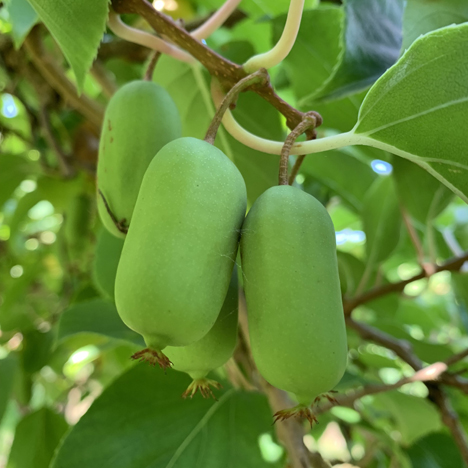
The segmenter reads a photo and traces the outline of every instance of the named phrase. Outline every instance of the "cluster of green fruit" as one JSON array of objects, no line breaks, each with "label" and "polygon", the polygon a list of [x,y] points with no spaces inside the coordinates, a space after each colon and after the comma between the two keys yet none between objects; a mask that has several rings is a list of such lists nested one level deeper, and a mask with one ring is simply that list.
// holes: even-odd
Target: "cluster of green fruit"
[{"label": "cluster of green fruit", "polygon": [[239,242],[253,356],[259,371],[268,382],[297,396],[300,408],[308,408],[318,395],[333,388],[342,377],[346,364],[347,348],[336,256],[334,227],[326,210],[315,198],[295,187],[281,186],[270,188],[255,201],[246,218],[247,197],[245,183],[238,169],[219,149],[204,141],[188,137],[182,138],[180,119],[175,105],[166,91],[153,82],[137,81],[125,85],[113,97],[107,108],[101,140],[98,168],[98,208],[103,223],[110,232],[125,239],[115,281],[115,301],[120,316],[129,327],[144,337],[147,347],[134,356],[164,367],[172,366],[191,375],[193,382],[185,394],[192,394],[199,389],[204,396],[210,394],[209,386],[218,384],[207,379],[208,373],[226,363],[234,351],[237,335],[238,289],[235,265]]}]

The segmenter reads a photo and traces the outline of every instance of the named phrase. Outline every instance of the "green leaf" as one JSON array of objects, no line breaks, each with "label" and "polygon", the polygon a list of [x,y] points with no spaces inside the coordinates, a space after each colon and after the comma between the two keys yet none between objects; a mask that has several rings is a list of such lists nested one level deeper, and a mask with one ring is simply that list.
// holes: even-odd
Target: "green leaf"
[{"label": "green leaf", "polygon": [[122,322],[115,306],[113,303],[99,299],[94,299],[89,301],[74,304],[65,310],[61,315],[59,326],[57,339],[60,341],[66,338],[80,334],[95,334],[104,336],[115,339],[129,341],[140,345],[144,344],[141,336],[132,331]]},{"label": "green leaf", "polygon": [[[328,5],[314,10],[304,11],[297,39],[291,51],[282,64],[287,71],[295,94],[300,108],[310,104],[311,98],[315,91],[331,74],[334,66],[338,60],[341,48],[340,37],[343,21],[343,10],[335,6]],[[282,33],[286,19],[286,15],[273,19],[273,41],[277,42]]]},{"label": "green leaf", "polygon": [[430,433],[440,430],[441,426],[440,417],[435,407],[425,399],[405,394],[398,391],[393,391],[377,395],[376,398],[382,405],[392,416],[401,435],[401,440],[404,445],[408,446],[414,443],[418,439]]},{"label": "green leaf", "polygon": [[468,145],[468,133],[460,130],[465,126],[468,109],[468,88],[466,84],[468,60],[468,24],[440,29],[418,39],[404,55],[399,62],[381,77],[368,93],[361,108],[358,122],[354,130],[357,144],[364,144],[380,148],[414,162],[433,175],[468,203],[468,165],[466,149]]},{"label": "green leaf", "polygon": [[48,408],[43,408],[24,417],[19,423],[16,429],[15,436],[8,461],[7,468],[48,468],[55,450],[59,442],[67,430],[68,426],[63,417],[55,413]]},{"label": "green leaf", "polygon": [[34,329],[23,332],[23,338],[21,356],[22,367],[24,371],[31,374],[38,371],[47,364],[51,355],[54,338],[54,334],[50,331],[45,333]]},{"label": "green leaf", "polygon": [[426,171],[417,165],[403,158],[397,157],[392,160],[393,170],[393,174],[399,199],[408,211],[410,215],[425,226],[429,222],[435,218],[443,211],[453,198],[453,193]]},{"label": "green leaf", "polygon": [[93,266],[93,278],[96,285],[101,292],[107,297],[112,300],[114,300],[114,290],[116,273],[121,253],[123,246],[124,240],[116,237],[103,228],[98,235]]},{"label": "green leaf", "polygon": [[31,29],[37,21],[38,17],[36,13],[27,0],[9,0],[6,5],[12,27],[12,34],[15,46],[18,50],[23,41]]},{"label": "green leaf", "polygon": [[347,147],[340,150],[333,150],[322,153],[310,155],[306,157],[301,167],[300,172],[310,175],[332,190],[336,194],[354,211],[359,213],[362,210],[363,200],[368,189],[377,176],[375,172],[371,169],[369,162],[358,148],[351,147]]},{"label": "green leaf", "polygon": [[374,265],[383,261],[390,256],[396,247],[399,241],[401,224],[401,216],[393,182],[391,177],[379,177],[373,184],[366,195],[362,212],[363,227],[366,234],[366,248],[368,263]]},{"label": "green leaf", "polygon": [[258,394],[241,392],[230,389],[218,395],[219,400],[215,402],[201,398],[182,400],[180,395],[191,381],[184,373],[171,372],[167,375],[146,365],[137,365],[119,378],[99,397],[66,438],[53,464],[52,468],[126,468],[130,466],[150,468],[192,468],[195,462],[205,468],[218,468],[226,465],[232,468],[251,468],[274,467],[279,465],[266,462],[262,459],[258,443],[259,436],[264,433],[272,433],[271,414],[264,397]]},{"label": "green leaf", "polygon": [[95,57],[106,26],[108,11],[108,0],[77,0],[73,1],[65,0],[28,0],[59,45],[75,73],[79,92],[83,89],[84,81]]},{"label": "green leaf", "polygon": [[434,468],[463,467],[463,462],[459,450],[452,437],[446,434],[441,434],[431,434],[418,441],[407,450],[413,468]]},{"label": "green leaf", "polygon": [[464,0],[409,0],[405,9],[403,21],[403,50],[407,49],[419,36],[440,28],[454,24],[459,24],[468,21],[468,3]]},{"label": "green leaf", "polygon": [[0,360],[0,423],[4,414],[9,401],[13,386],[15,376],[18,369],[18,360],[16,354],[12,353],[5,358]]},{"label": "green leaf", "polygon": [[404,5],[404,0],[346,0],[344,4],[345,14],[345,23],[342,39],[344,43],[340,58],[329,79],[312,96],[312,100],[327,100],[340,98],[363,90],[373,83],[391,66],[397,61],[400,54],[402,39],[402,20]]}]

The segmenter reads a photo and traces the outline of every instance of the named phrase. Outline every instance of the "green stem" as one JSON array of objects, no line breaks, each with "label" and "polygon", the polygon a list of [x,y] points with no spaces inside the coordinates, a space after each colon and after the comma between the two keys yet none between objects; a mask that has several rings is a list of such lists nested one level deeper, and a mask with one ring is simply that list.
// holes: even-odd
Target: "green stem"
[{"label": "green stem", "polygon": [[129,26],[124,23],[118,14],[111,10],[109,13],[108,24],[109,27],[115,35],[130,42],[132,42],[169,55],[181,61],[189,63],[193,63],[195,59],[187,53],[168,43],[162,39],[151,34]]},{"label": "green stem", "polygon": [[220,27],[224,24],[224,23],[238,6],[241,0],[227,0],[208,20],[195,30],[190,33],[195,38],[199,40],[205,39],[215,32]]},{"label": "green stem", "polygon": [[[299,155],[316,153],[340,148],[351,145],[365,144],[369,145],[372,140],[355,134],[353,130],[348,132],[328,137],[302,142],[295,143],[291,148],[290,155]],[[258,151],[274,155],[280,155],[283,147],[283,142],[269,140],[257,136],[244,129],[234,118],[230,110],[226,110],[222,122],[227,131],[238,141],[247,146]],[[220,88],[212,88],[212,96],[216,105],[219,106],[224,96]]]},{"label": "green stem", "polygon": [[296,40],[301,21],[304,4],[304,0],[291,0],[286,23],[281,37],[276,45],[269,51],[265,53],[257,55],[249,59],[243,66],[244,70],[248,73],[251,73],[261,68],[265,68],[268,69],[282,62],[291,50]]}]

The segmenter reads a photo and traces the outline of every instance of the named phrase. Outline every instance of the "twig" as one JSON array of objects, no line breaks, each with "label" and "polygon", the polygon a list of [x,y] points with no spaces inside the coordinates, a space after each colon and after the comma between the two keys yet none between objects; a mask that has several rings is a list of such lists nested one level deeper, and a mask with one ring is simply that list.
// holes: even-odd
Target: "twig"
[{"label": "twig", "polygon": [[[371,340],[395,352],[400,358],[406,362],[417,371],[422,371],[422,361],[412,352],[411,345],[403,340],[399,340],[368,325],[356,322],[347,316],[347,324],[358,332],[362,338]],[[454,439],[458,446],[463,458],[468,467],[468,443],[466,435],[458,420],[458,417],[451,407],[450,402],[438,384],[432,383],[424,382],[429,391],[429,395],[438,408],[441,414],[443,422],[451,432]],[[444,371],[439,376],[440,382],[449,385],[456,387],[463,391],[464,393],[468,393],[468,381],[457,376]],[[446,366],[448,363],[441,363]]]},{"label": "twig", "polygon": [[[391,350],[399,357],[417,371],[421,370],[424,367],[422,362],[413,351],[411,345],[408,341],[398,339],[376,328],[364,323],[357,322],[349,316],[345,318],[347,326],[357,331],[361,338],[374,342],[386,348]],[[443,372],[440,378],[442,383],[455,387],[468,395],[468,380],[457,375],[447,372]]]},{"label": "twig", "polygon": [[453,355],[444,361],[447,365],[448,366],[450,366],[458,362],[468,356],[468,348],[458,353]]},{"label": "twig", "polygon": [[[268,82],[269,78],[267,71],[265,69],[261,69],[256,72],[242,79],[235,85],[231,89],[224,98],[217,110],[208,129],[205,137],[205,141],[213,145],[220,125],[223,119],[225,112],[233,105],[234,105],[240,93],[255,84]],[[212,86],[216,86],[216,82],[213,80],[214,82]]]},{"label": "twig", "polygon": [[[401,292],[404,290],[405,286],[413,282],[427,277],[426,271],[422,270],[421,272],[406,280],[395,283],[388,283],[370,290],[354,298],[344,301],[344,310],[346,315],[348,315],[357,307],[363,304],[393,292]],[[441,265],[434,265],[433,274],[443,271],[459,271],[460,269],[468,259],[468,253],[465,252],[462,256],[448,260],[448,261]]]},{"label": "twig", "polygon": [[425,257],[423,247],[420,240],[418,235],[412,223],[409,215],[405,207],[400,203],[400,209],[404,223],[416,252],[418,262],[420,266],[429,278],[434,272],[434,265],[425,261]]},{"label": "twig", "polygon": [[[145,0],[112,0],[112,7],[118,14],[129,13],[136,13],[142,16],[158,34],[167,38],[190,54],[206,68],[210,74],[219,80],[223,89],[227,91],[239,81],[247,75],[242,67],[226,59],[212,50],[192,36],[189,32],[180,27],[175,21],[154,9],[150,3]],[[289,128],[294,128],[302,121],[303,113],[297,110],[277,95],[270,83],[254,87],[251,89],[268,102],[284,115]]]},{"label": "twig", "polygon": [[452,434],[454,440],[458,447],[463,460],[466,466],[468,467],[468,439],[464,429],[460,422],[457,414],[454,410],[449,399],[441,387],[434,385],[428,385],[430,397],[439,408],[441,413],[442,420]]},{"label": "twig", "polygon": [[25,40],[24,44],[32,59],[35,66],[44,78],[50,85],[60,96],[94,125],[98,129],[100,128],[103,120],[104,112],[104,108],[100,104],[83,94],[79,96],[73,83],[67,77],[62,68],[51,55],[47,53],[43,45],[40,28],[35,26]]},{"label": "twig", "polygon": [[319,415],[328,411],[334,406],[352,406],[354,402],[366,396],[395,390],[409,383],[419,381],[423,382],[428,381],[434,381],[438,379],[443,372],[447,369],[447,365],[442,362],[437,362],[426,367],[416,372],[411,377],[406,377],[393,384],[368,385],[344,395],[335,395],[334,398],[337,403],[327,401],[319,406],[314,412],[315,415]]}]

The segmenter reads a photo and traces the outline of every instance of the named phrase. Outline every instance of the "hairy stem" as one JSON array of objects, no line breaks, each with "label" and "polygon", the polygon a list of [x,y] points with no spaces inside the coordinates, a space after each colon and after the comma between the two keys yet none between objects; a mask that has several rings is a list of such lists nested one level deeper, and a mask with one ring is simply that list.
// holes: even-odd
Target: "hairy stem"
[{"label": "hairy stem", "polygon": [[[229,108],[235,104],[240,93],[255,84],[267,82],[269,81],[269,75],[265,69],[261,69],[256,72],[242,79],[235,85],[234,85],[221,102],[209,127],[205,137],[205,141],[213,145],[220,125],[223,119],[224,114]],[[212,88],[219,88],[219,83],[213,78]]]},{"label": "hairy stem", "polygon": [[291,0],[288,14],[285,26],[282,34],[277,44],[270,51],[253,57],[242,66],[247,73],[251,73],[261,68],[265,68],[268,69],[282,62],[291,50],[296,40],[301,21],[304,4],[304,0]]},{"label": "hairy stem", "polygon": [[295,129],[291,131],[286,140],[283,146],[281,153],[279,172],[279,185],[289,185],[288,170],[288,162],[292,146],[300,135],[301,135],[307,130],[311,128],[315,128],[318,120],[317,115],[321,120],[321,118],[316,112],[312,111],[305,115],[303,120]]}]

